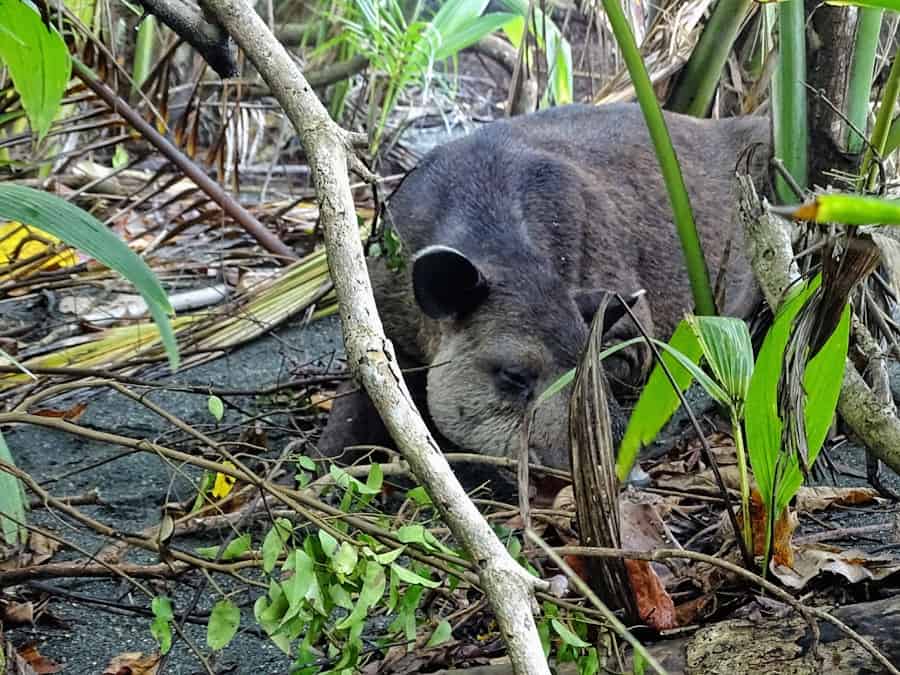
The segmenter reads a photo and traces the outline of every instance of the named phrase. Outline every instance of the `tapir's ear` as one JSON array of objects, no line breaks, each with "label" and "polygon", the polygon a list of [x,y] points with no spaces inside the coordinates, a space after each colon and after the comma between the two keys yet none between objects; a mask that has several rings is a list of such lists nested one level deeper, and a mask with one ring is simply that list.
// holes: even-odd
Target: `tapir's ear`
[{"label": "tapir's ear", "polygon": [[415,299],[425,314],[433,319],[462,318],[476,308],[486,298],[488,291],[488,283],[475,263],[458,250],[447,246],[435,245],[424,248],[414,256],[412,278]]},{"label": "tapir's ear", "polygon": [[[614,292],[603,289],[591,289],[589,290],[578,290],[573,294],[573,298],[586,323],[590,325],[595,315],[605,298],[610,297],[604,316],[603,327],[604,332],[608,330],[620,320],[626,313],[625,306],[616,300]],[[642,289],[623,298],[628,308],[632,308],[644,294],[646,290]]]}]

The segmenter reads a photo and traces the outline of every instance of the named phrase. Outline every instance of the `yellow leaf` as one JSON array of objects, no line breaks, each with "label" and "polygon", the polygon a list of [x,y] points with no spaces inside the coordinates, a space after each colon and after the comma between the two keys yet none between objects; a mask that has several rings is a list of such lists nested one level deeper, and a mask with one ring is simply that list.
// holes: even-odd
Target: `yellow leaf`
[{"label": "yellow leaf", "polygon": [[[77,255],[56,237],[37,228],[13,221],[0,224],[0,281],[12,278],[22,278],[41,269],[55,269],[77,265]],[[3,267],[13,267],[8,273]]]},{"label": "yellow leaf", "polygon": [[[217,473],[211,493],[212,497],[216,499],[221,499],[227,496],[231,491],[236,479],[234,477],[221,473]],[[231,462],[225,461],[224,465],[230,468],[234,466]]]}]

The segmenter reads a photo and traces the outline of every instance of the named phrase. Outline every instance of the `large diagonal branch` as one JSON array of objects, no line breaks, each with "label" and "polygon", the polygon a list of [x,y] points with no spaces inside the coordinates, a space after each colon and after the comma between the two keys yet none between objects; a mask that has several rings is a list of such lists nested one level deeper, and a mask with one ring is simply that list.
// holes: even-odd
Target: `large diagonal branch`
[{"label": "large diagonal branch", "polygon": [[435,505],[459,543],[470,553],[495,614],[517,673],[549,673],[532,612],[536,584],[542,584],[516,563],[469,499],[416,410],[397,364],[392,346],[386,338],[375,305],[359,234],[347,168],[356,161],[352,153],[352,137],[334,123],[285,49],[276,40],[247,0],[207,0],[206,6],[243,49],[290,118],[307,153],[318,200],[330,270],[337,292],[340,316],[349,365],[364,386],[417,479],[427,488]]}]

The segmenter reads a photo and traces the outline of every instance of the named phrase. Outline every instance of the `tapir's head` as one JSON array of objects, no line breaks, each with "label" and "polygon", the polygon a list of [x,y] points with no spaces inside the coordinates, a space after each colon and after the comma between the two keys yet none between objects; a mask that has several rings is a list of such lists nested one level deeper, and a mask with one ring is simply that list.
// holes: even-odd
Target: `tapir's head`
[{"label": "tapir's head", "polygon": [[597,290],[572,293],[560,277],[526,255],[518,257],[515,265],[492,265],[489,260],[474,260],[452,247],[430,246],[418,252],[413,260],[412,279],[416,302],[426,315],[438,322],[438,335],[428,376],[428,405],[433,421],[444,436],[459,447],[484,454],[516,457],[523,441],[523,426],[527,416],[534,415],[528,433],[531,461],[555,468],[569,467],[567,391],[546,400],[535,408],[536,399],[565,372],[574,367],[587,339],[590,322],[606,292]]}]

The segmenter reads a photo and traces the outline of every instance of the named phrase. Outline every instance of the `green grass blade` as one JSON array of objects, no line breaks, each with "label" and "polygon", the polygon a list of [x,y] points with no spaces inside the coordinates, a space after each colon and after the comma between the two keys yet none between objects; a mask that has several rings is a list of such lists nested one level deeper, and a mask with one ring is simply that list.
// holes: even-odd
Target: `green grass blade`
[{"label": "green grass blade", "polygon": [[131,282],[146,301],[151,315],[159,328],[161,339],[166,349],[172,369],[176,369],[179,362],[178,349],[169,319],[173,311],[165,292],[154,274],[142,259],[132,251],[106,227],[92,216],[76,206],[52,194],[13,184],[2,184],[0,188],[0,219],[16,221],[33,226],[52,234],[68,244],[87,253]]},{"label": "green grass blade", "polygon": [[[19,480],[11,474],[0,470],[0,533],[2,533],[3,541],[9,546],[14,546],[18,543],[24,542],[27,532],[20,524],[24,524],[26,519],[26,502],[24,490]],[[0,432],[0,460],[10,465],[15,466],[13,459],[2,432]],[[1,514],[8,514],[11,518],[3,518]]]},{"label": "green grass blade", "polygon": [[865,152],[861,168],[861,176],[866,183],[865,187],[873,190],[877,174],[873,170],[874,152],[877,152],[879,157],[883,157],[886,148],[892,120],[900,88],[900,58],[895,54],[879,107],[869,146]]},{"label": "green grass blade", "polygon": [[501,28],[516,18],[514,14],[504,13],[493,13],[477,18],[461,26],[451,34],[441,34],[441,43],[434,56],[435,60],[441,60],[452,56],[486,36]]}]

